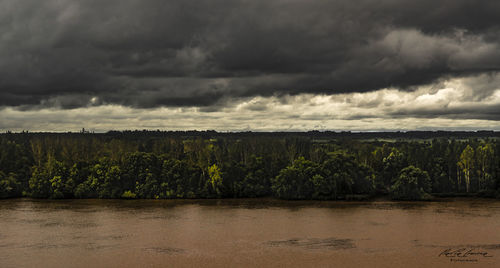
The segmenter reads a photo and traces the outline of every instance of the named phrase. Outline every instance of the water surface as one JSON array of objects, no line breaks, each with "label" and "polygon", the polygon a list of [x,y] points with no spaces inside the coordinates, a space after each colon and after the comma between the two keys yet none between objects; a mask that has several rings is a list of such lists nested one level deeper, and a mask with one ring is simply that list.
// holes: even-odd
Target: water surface
[{"label": "water surface", "polygon": [[267,266],[280,267],[328,266],[343,267],[500,267],[500,201],[488,200],[458,199],[441,202],[323,202],[305,201],[296,202],[267,199],[219,200],[48,200],[13,199],[0,201],[0,267],[227,267],[263,267]]}]

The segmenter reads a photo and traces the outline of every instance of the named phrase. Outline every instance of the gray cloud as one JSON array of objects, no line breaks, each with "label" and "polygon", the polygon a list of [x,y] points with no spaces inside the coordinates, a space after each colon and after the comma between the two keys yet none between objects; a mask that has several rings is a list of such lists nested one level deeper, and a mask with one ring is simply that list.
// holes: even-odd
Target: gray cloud
[{"label": "gray cloud", "polygon": [[465,105],[458,107],[431,108],[421,109],[401,109],[397,111],[389,113],[388,116],[405,118],[411,116],[409,117],[430,118],[435,118],[464,119],[494,120],[500,120],[500,103],[491,105],[477,104],[475,103],[470,105]]},{"label": "gray cloud", "polygon": [[[5,0],[0,3],[0,106],[70,108],[112,104],[143,108],[166,106],[207,106],[224,107],[230,100],[260,96],[284,96],[304,93],[321,94],[335,94],[353,92],[367,92],[390,87],[412,91],[416,86],[438,83],[446,79],[499,71],[500,64],[500,4],[495,1],[445,0],[402,1],[398,0],[365,1],[239,0],[234,1],[150,0],[89,0],[85,1],[67,0]],[[481,87],[471,98],[487,98],[496,88]],[[247,109],[265,109],[265,105],[255,105]]]}]

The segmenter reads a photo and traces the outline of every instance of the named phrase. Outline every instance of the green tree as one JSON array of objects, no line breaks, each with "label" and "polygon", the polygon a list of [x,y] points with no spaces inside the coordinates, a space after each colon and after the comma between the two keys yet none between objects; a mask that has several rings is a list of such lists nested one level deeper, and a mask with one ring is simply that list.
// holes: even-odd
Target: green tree
[{"label": "green tree", "polygon": [[98,196],[106,198],[117,198],[121,196],[123,192],[122,181],[121,183],[122,173],[121,169],[118,165],[114,165],[110,163],[104,171],[104,176],[103,180],[101,184],[98,188]]},{"label": "green tree", "polygon": [[385,187],[390,187],[398,177],[399,172],[408,165],[407,161],[404,154],[397,149],[393,148],[391,152],[388,156],[383,159],[383,166],[384,164],[383,173],[383,182]]},{"label": "green tree", "polygon": [[210,183],[209,184],[210,193],[215,194],[216,197],[222,197],[224,192],[224,188],[223,184],[222,173],[219,167],[215,164],[208,168],[208,173],[210,180],[206,183]]},{"label": "green tree", "polygon": [[337,199],[338,195],[352,194],[352,188],[356,175],[356,167],[357,165],[354,161],[354,157],[343,152],[335,152],[328,154],[328,158],[321,164],[321,169],[324,176],[317,176],[315,180],[315,195],[324,196],[324,199]]},{"label": "green tree", "polygon": [[463,174],[464,174],[466,187],[466,191],[468,194],[470,187],[471,176],[474,166],[474,149],[469,145],[467,145],[465,149],[462,151],[458,165],[461,169]]},{"label": "green tree", "polygon": [[444,159],[439,157],[432,159],[429,164],[430,168],[430,174],[432,185],[432,191],[437,193],[442,192],[449,192],[454,191],[455,187],[455,182],[451,178],[451,177],[448,173],[448,168]]},{"label": "green tree", "polygon": [[0,198],[6,198],[17,197],[21,196],[22,191],[21,189],[21,185],[17,180],[14,173],[10,173],[7,177],[1,170],[0,173]]},{"label": "green tree", "polygon": [[270,194],[270,181],[269,179],[272,175],[266,170],[263,158],[253,155],[249,157],[247,165],[243,168],[238,171],[239,175],[244,179],[240,180],[237,180],[237,195],[243,197],[254,197],[265,196]]},{"label": "green tree", "polygon": [[63,198],[65,197],[64,192],[65,194],[65,185],[61,176],[54,176],[50,181],[52,192],[50,196],[51,198],[58,199]]},{"label": "green tree", "polygon": [[314,186],[311,179],[317,177],[316,175],[321,175],[319,165],[308,160],[303,157],[300,157],[294,161],[292,165],[285,168],[280,171],[279,175],[272,180],[272,189],[277,197],[285,199],[311,199],[314,191]]},{"label": "green tree", "polygon": [[47,198],[51,196],[52,191],[51,187],[50,176],[46,170],[42,167],[34,167],[31,178],[30,177],[29,184],[29,196],[37,198]]},{"label": "green tree", "polygon": [[158,199],[160,195],[160,185],[158,181],[155,176],[151,173],[150,172],[146,172],[146,178],[145,178],[143,183],[137,183],[136,186],[136,192],[138,197],[151,199],[153,198]]},{"label": "green tree", "polygon": [[391,196],[393,199],[404,200],[419,200],[424,199],[429,197],[428,192],[431,187],[430,179],[427,172],[413,166],[409,166],[401,170],[400,174],[391,188]]},{"label": "green tree", "polygon": [[374,172],[370,167],[363,164],[356,166],[356,175],[353,182],[352,189],[353,193],[358,194],[373,194],[373,193],[375,189],[375,176]]},{"label": "green tree", "polygon": [[477,147],[476,151],[477,159],[476,161],[479,167],[478,170],[479,175],[478,184],[478,190],[491,189],[493,185],[492,170],[494,159],[494,150],[490,143],[485,144]]}]

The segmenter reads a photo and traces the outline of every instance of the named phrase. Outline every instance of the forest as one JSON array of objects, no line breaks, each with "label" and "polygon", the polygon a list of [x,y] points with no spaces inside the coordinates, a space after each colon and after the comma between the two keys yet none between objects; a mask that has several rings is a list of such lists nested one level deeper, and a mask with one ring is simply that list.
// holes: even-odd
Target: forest
[{"label": "forest", "polygon": [[431,135],[416,132],[410,135],[397,134],[364,135],[345,133],[258,133],[176,132],[143,131],[113,132],[94,134],[83,131],[79,133],[5,133],[0,135],[0,198],[24,197],[57,199],[68,198],[124,198],[128,199],[225,198],[273,197],[287,199],[344,200],[384,195],[397,200],[427,200],[437,196],[472,196],[500,198],[500,143],[496,132],[472,133],[454,137],[450,133]]}]

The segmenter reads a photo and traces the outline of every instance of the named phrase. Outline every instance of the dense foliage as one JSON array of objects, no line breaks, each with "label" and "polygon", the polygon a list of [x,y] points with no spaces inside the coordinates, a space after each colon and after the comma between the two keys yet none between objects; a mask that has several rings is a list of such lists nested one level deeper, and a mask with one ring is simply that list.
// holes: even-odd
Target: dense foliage
[{"label": "dense foliage", "polygon": [[413,200],[424,199],[428,197],[428,193],[431,188],[430,180],[429,176],[427,172],[413,166],[409,166],[401,170],[398,177],[395,180],[391,188],[391,194],[394,199],[406,200],[404,199]]},{"label": "dense foliage", "polygon": [[426,199],[431,194],[471,194],[494,197],[500,197],[500,143],[496,138],[450,139],[443,138],[430,140],[421,139],[391,140],[386,141],[350,139],[317,139],[310,137],[288,135],[228,136],[218,135],[194,136],[160,136],[140,132],[127,135],[76,134],[10,133],[0,135],[0,198],[27,196],[37,198],[211,198],[275,196],[286,199],[343,199],[358,195],[389,194],[396,199]]}]

